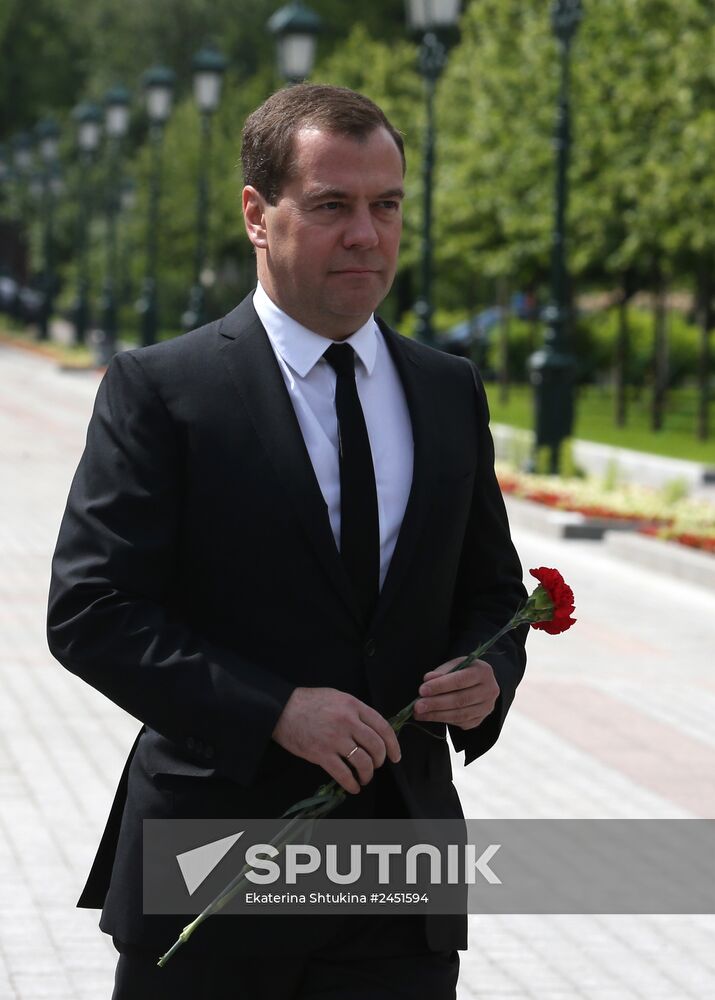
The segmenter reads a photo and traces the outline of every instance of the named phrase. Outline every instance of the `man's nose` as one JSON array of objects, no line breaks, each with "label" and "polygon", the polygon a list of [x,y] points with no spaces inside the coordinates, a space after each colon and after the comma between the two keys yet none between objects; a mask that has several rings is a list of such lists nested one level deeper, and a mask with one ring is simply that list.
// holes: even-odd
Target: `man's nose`
[{"label": "man's nose", "polygon": [[371,248],[378,244],[379,238],[376,226],[369,206],[359,206],[350,214],[343,238],[343,242],[346,247],[356,247]]}]

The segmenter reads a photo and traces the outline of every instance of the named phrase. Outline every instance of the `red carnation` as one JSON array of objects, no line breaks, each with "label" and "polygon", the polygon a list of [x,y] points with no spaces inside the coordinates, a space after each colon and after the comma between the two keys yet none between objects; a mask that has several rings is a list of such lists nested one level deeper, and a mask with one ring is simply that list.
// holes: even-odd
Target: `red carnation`
[{"label": "red carnation", "polygon": [[[550,618],[531,622],[532,627],[543,630],[550,634],[558,634],[567,630],[577,620],[571,617],[575,609],[573,591],[565,582],[558,570],[551,568],[542,567],[535,569],[531,569],[530,574],[536,578],[550,600],[553,609]],[[536,597],[538,603],[538,588],[531,597]]]}]

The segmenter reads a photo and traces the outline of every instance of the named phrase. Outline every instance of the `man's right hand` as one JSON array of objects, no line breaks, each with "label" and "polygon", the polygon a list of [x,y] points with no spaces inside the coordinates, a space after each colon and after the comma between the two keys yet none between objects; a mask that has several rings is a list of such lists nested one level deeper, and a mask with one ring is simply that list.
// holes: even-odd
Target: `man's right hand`
[{"label": "man's right hand", "polygon": [[273,739],[287,751],[320,766],[347,792],[355,794],[372,779],[375,769],[384,763],[386,756],[395,764],[400,760],[401,754],[396,734],[388,723],[377,711],[351,695],[332,688],[314,688],[298,687],[293,692],[285,706],[272,734]]}]

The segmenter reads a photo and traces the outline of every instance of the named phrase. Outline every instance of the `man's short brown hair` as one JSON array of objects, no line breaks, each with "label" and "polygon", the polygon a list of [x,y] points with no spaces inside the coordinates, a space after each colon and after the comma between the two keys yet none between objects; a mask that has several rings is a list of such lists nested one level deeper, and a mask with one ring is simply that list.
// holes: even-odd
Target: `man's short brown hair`
[{"label": "man's short brown hair", "polygon": [[404,144],[401,134],[394,128],[380,108],[366,96],[347,88],[324,85],[303,83],[285,88],[273,94],[247,118],[243,129],[241,155],[245,184],[253,187],[271,204],[275,204],[285,184],[292,176],[294,136],[302,129],[312,128],[361,140],[378,128],[385,128],[394,140],[405,168]]}]

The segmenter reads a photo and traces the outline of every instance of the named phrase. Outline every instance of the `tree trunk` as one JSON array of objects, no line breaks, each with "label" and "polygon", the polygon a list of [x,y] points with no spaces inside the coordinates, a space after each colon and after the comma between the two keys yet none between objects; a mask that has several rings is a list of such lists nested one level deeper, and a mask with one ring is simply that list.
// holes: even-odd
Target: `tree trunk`
[{"label": "tree trunk", "polygon": [[667,308],[666,297],[666,283],[660,266],[657,262],[654,268],[654,316],[653,375],[653,385],[651,415],[651,429],[655,432],[662,430],[664,422],[664,416],[668,378]]},{"label": "tree trunk", "polygon": [[713,306],[713,287],[711,261],[707,258],[702,258],[699,263],[696,281],[696,313],[700,333],[699,340],[698,375],[697,374],[698,392],[697,419],[697,438],[703,441],[709,438],[710,350],[710,333],[714,325]]},{"label": "tree trunk", "polygon": [[618,306],[618,330],[616,344],[615,373],[614,385],[615,395],[615,424],[619,427],[625,426],[627,421],[627,368],[629,341],[628,314],[628,300],[624,287],[622,297]]},{"label": "tree trunk", "polygon": [[498,301],[500,308],[498,366],[499,396],[500,402],[504,405],[508,404],[510,382],[509,363],[509,333],[511,317],[509,286],[508,279],[501,277],[498,282]]}]

